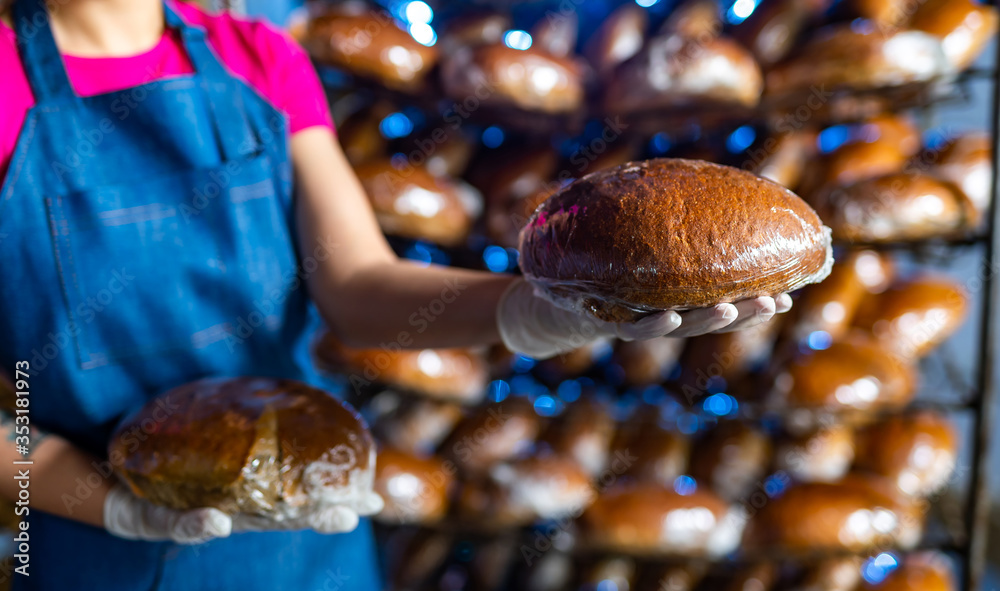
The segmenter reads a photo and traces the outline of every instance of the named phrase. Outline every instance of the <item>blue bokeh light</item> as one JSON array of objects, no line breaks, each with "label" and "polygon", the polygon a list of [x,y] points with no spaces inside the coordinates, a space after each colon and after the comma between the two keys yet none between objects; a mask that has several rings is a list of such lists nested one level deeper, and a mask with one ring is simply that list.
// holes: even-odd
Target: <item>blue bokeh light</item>
[{"label": "blue bokeh light", "polygon": [[527,31],[519,30],[508,30],[504,36],[504,44],[512,49],[521,50],[528,50],[532,45],[532,37]]},{"label": "blue bokeh light", "polygon": [[899,565],[897,558],[893,555],[889,553],[882,553],[865,561],[861,571],[862,577],[870,584],[878,584],[885,580]]},{"label": "blue bokeh light", "polygon": [[506,399],[509,395],[511,391],[510,384],[503,380],[495,380],[490,382],[487,388],[487,398],[494,402],[500,402]]},{"label": "blue bokeh light", "polygon": [[379,129],[383,136],[389,139],[394,139],[407,136],[412,132],[414,126],[412,121],[403,113],[397,111],[386,116],[379,124]]},{"label": "blue bokeh light", "polygon": [[644,8],[648,8],[657,4],[661,0],[635,0],[636,4]]},{"label": "blue bokeh light", "polygon": [[700,426],[700,420],[698,416],[692,413],[683,413],[677,420],[677,427],[680,432],[686,435],[691,435],[697,432]]},{"label": "blue bokeh light", "polygon": [[595,587],[595,591],[619,591],[619,587],[615,581],[610,579],[606,579],[599,581]]},{"label": "blue bokeh light", "polygon": [[502,144],[505,138],[504,132],[498,126],[489,126],[483,132],[481,138],[484,145],[489,148],[497,148]]},{"label": "blue bokeh light", "polygon": [[671,146],[670,140],[666,133],[660,132],[653,136],[650,141],[650,149],[657,154],[662,154],[667,152]]},{"label": "blue bokeh light", "polygon": [[512,367],[513,371],[520,373],[528,372],[535,366],[536,362],[533,358],[519,354],[514,356]]},{"label": "blue bokeh light", "polygon": [[579,399],[582,392],[582,384],[577,380],[565,380],[558,385],[556,392],[558,397],[565,402],[570,403],[574,402]]},{"label": "blue bokeh light", "polygon": [[732,153],[741,153],[752,145],[756,138],[756,130],[750,126],[746,125],[738,128],[729,135],[726,141],[726,147]]},{"label": "blue bokeh light", "polygon": [[764,492],[771,498],[780,497],[788,488],[790,481],[788,477],[783,473],[777,473],[779,474],[774,474],[764,479],[763,484]]},{"label": "blue bokeh light", "polygon": [[685,496],[693,494],[697,489],[697,483],[693,477],[686,475],[681,475],[674,480],[673,487],[675,492],[680,495]]},{"label": "blue bokeh light", "polygon": [[829,348],[832,344],[833,340],[830,334],[825,331],[814,331],[807,336],[807,343],[808,347],[813,350],[824,350]]},{"label": "blue bokeh light", "polygon": [[549,394],[543,394],[535,399],[533,406],[536,414],[545,417],[555,416],[561,412],[564,406],[562,402]]},{"label": "blue bokeh light", "polygon": [[507,270],[510,262],[507,251],[502,246],[490,245],[484,251],[482,257],[487,268],[491,271],[497,273],[503,272]]},{"label": "blue bokeh light", "polygon": [[840,147],[849,140],[850,129],[845,125],[837,125],[826,128],[819,133],[817,139],[817,145],[821,153],[828,153]]},{"label": "blue bokeh light", "polygon": [[725,416],[733,412],[735,400],[726,393],[716,393],[706,398],[703,403],[703,407],[706,412],[717,417]]}]

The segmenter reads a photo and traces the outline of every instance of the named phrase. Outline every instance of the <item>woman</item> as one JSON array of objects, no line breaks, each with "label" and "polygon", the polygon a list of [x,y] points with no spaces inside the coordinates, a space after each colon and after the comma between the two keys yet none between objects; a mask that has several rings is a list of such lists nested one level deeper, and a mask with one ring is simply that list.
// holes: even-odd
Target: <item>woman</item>
[{"label": "woman", "polygon": [[[679,314],[667,311],[626,326],[598,322],[554,308],[514,277],[435,267],[423,268],[398,260],[384,241],[362,189],[337,144],[319,85],[304,53],[285,36],[261,24],[206,14],[192,5],[160,0],[53,0],[15,0],[0,24],[0,171],[6,170],[0,192],[0,218],[4,279],[0,284],[0,362],[8,377],[27,368],[31,423],[52,435],[34,434],[30,443],[29,577],[15,575],[15,588],[130,589],[378,589],[370,524],[353,515],[334,523],[313,515],[276,531],[249,533],[247,523],[212,509],[179,512],[150,506],[117,485],[107,463],[100,460],[111,430],[125,412],[173,386],[209,375],[268,375],[317,382],[305,348],[320,318],[348,345],[381,347],[408,330],[412,347],[458,347],[503,341],[510,348],[544,358],[606,334],[633,339],[688,335],[754,325],[791,306],[787,294]],[[0,493],[18,499],[16,429],[22,424],[10,416],[3,427],[11,441],[0,447]],[[408,317],[450,288],[460,294],[424,331],[409,330]]]}]

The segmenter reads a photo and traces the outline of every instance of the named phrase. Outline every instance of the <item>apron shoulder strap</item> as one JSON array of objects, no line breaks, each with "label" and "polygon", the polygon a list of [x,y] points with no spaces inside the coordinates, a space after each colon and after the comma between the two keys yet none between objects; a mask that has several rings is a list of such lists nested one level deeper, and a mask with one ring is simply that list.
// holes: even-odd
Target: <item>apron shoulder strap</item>
[{"label": "apron shoulder strap", "polygon": [[44,0],[16,0],[13,6],[12,16],[15,34],[23,68],[37,104],[76,97],[67,75],[63,61],[52,34],[50,23]]},{"label": "apron shoulder strap", "polygon": [[235,159],[256,153],[259,149],[259,143],[246,118],[245,108],[241,103],[243,95],[239,90],[236,79],[226,70],[208,43],[203,29],[186,23],[168,2],[164,1],[165,19],[167,26],[179,31],[190,61],[200,80],[201,85],[216,124],[217,140],[227,159]]}]

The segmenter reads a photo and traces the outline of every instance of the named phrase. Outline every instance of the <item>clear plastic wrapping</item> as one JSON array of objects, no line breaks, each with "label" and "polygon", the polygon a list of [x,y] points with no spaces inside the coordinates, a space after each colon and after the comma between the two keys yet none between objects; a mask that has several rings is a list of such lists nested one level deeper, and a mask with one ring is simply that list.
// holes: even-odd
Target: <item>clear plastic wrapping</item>
[{"label": "clear plastic wrapping", "polygon": [[242,513],[279,521],[301,517],[317,506],[339,505],[359,509],[369,506],[373,490],[375,450],[373,441],[358,413],[326,393],[295,381],[260,378],[204,379],[176,388],[153,400],[123,422],[111,440],[108,458],[136,494],[157,504],[179,509],[213,506],[231,514]]}]

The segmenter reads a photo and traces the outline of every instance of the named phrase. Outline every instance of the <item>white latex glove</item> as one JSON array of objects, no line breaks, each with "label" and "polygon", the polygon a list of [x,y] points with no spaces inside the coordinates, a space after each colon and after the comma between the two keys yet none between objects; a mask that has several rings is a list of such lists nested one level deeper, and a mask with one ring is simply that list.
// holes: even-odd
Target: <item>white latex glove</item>
[{"label": "white latex glove", "polygon": [[279,521],[259,516],[240,514],[231,516],[216,508],[205,508],[182,511],[154,505],[148,501],[137,497],[123,485],[115,485],[106,498],[104,506],[104,526],[112,534],[126,539],[150,541],[171,541],[182,544],[197,544],[239,532],[254,531],[299,530],[309,529],[322,533],[341,533],[351,531],[356,528],[360,517],[378,513],[383,507],[383,500],[374,492],[351,508],[341,505],[320,505],[298,518]]},{"label": "white latex glove", "polygon": [[786,293],[775,297],[761,297],[732,304],[728,303],[683,312],[667,311],[651,314],[634,323],[618,323],[602,321],[588,314],[567,311],[534,294],[533,287],[521,277],[514,281],[501,298],[497,312],[498,327],[502,340],[508,349],[538,359],[544,359],[576,349],[602,337],[614,337],[624,340],[643,340],[665,336],[688,337],[713,332],[725,332],[748,328],[770,320],[775,314],[789,311],[793,302]]}]

